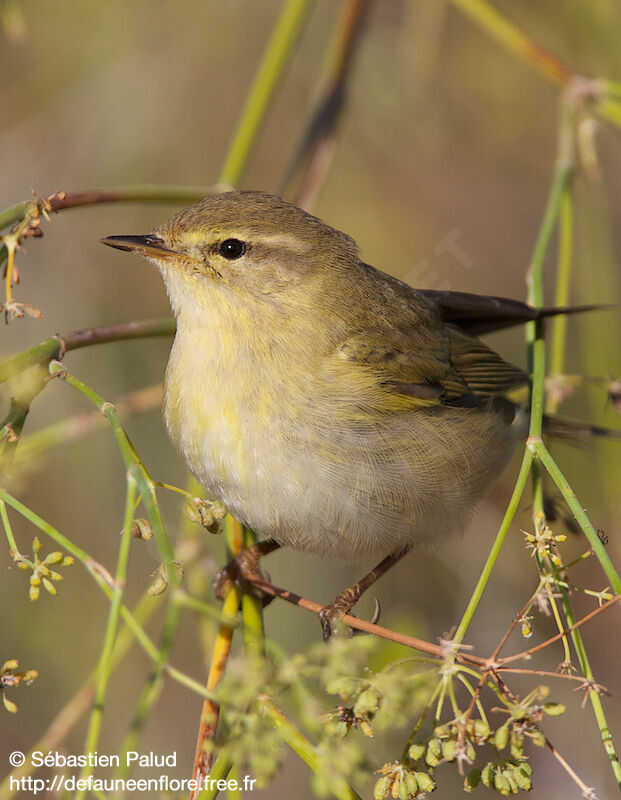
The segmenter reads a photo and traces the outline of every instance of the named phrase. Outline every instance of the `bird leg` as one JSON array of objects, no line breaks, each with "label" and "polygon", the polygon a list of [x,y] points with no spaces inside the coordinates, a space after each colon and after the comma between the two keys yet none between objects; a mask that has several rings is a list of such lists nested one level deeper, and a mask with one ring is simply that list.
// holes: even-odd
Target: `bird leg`
[{"label": "bird leg", "polygon": [[324,641],[326,641],[331,637],[335,623],[341,620],[343,616],[349,613],[355,604],[369,587],[403,557],[410,548],[406,548],[386,557],[359,581],[339,594],[329,605],[324,607],[318,614],[322,628]]},{"label": "bird leg", "polygon": [[239,553],[221,569],[217,573],[212,584],[217,598],[223,600],[229,587],[233,584],[241,588],[244,592],[260,599],[267,605],[273,598],[254,587],[249,579],[253,576],[262,576],[258,566],[260,558],[279,548],[279,543],[272,539],[268,539],[257,542]]}]

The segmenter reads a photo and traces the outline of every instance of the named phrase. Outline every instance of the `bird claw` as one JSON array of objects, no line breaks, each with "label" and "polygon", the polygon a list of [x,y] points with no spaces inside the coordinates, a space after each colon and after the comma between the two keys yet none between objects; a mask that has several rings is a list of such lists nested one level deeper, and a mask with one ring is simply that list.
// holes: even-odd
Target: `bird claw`
[{"label": "bird claw", "polygon": [[[352,608],[359,598],[353,588],[350,588],[338,595],[331,604],[321,609],[318,613],[319,620],[322,628],[323,638],[326,642],[336,633],[340,630],[349,637],[361,632],[348,627],[343,622],[343,616],[350,614]],[[375,625],[379,621],[381,610],[379,600],[375,598],[374,610],[370,622]]]},{"label": "bird claw", "polygon": [[232,586],[239,588],[243,593],[248,594],[262,601],[264,607],[268,605],[274,598],[256,587],[252,582],[252,577],[260,577],[270,581],[269,575],[262,573],[258,566],[259,557],[249,550],[244,550],[236,556],[217,572],[212,582],[212,586],[217,599],[223,600]]},{"label": "bird claw", "polygon": [[[323,639],[327,642],[335,632],[336,628],[342,623],[343,617],[349,613],[359,597],[358,593],[352,588],[348,588],[337,596],[331,603],[323,608],[318,614],[322,629]],[[352,629],[348,628],[348,636],[353,635]]]}]

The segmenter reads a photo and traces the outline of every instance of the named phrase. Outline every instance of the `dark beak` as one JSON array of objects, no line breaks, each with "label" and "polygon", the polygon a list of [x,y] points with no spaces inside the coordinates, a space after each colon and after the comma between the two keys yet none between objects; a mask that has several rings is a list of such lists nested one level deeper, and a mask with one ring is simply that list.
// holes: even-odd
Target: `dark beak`
[{"label": "dark beak", "polygon": [[121,235],[119,236],[110,236],[100,239],[101,243],[120,250],[128,252],[136,252],[144,256],[162,260],[175,257],[177,253],[166,246],[163,240],[156,236],[152,235]]}]

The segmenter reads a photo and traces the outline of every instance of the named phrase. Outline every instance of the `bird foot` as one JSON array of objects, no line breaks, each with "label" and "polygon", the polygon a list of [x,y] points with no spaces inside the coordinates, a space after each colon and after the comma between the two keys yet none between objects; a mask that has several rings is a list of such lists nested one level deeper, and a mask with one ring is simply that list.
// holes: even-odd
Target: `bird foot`
[{"label": "bird foot", "polygon": [[347,636],[353,635],[352,629],[347,627],[343,624],[343,617],[348,614],[359,598],[359,594],[355,591],[354,587],[350,587],[341,593],[328,605],[323,608],[318,614],[322,629],[323,637],[324,641],[328,641],[332,636],[336,632],[340,629],[345,631]]},{"label": "bird foot", "polygon": [[217,572],[212,584],[215,595],[218,599],[223,600],[231,586],[236,586],[244,593],[253,596],[262,601],[264,607],[268,605],[274,598],[256,587],[252,582],[252,577],[260,577],[269,581],[269,575],[261,572],[258,565],[262,554],[251,547],[242,551]]}]

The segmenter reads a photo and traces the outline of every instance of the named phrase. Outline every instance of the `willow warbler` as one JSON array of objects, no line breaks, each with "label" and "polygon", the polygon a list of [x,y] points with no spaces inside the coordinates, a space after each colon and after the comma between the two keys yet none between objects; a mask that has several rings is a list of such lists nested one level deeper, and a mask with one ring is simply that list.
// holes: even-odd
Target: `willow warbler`
[{"label": "willow warbler", "polygon": [[528,379],[524,372],[506,361],[476,335],[553,312],[539,312],[518,301],[460,293],[417,290],[363,262],[353,239],[278,197],[254,191],[233,191],[211,196],[189,206],[147,236],[111,236],[103,243],[145,255],[161,272],[178,326],[166,373],[164,415],[169,434],[197,480],[263,539],[289,546],[329,558],[352,560],[363,556],[392,557],[415,544],[437,540],[466,525],[473,508],[500,475],[525,427],[525,414],[501,395]]}]

